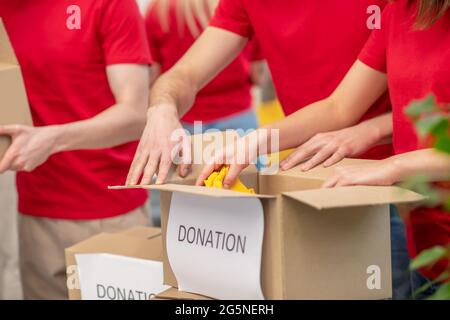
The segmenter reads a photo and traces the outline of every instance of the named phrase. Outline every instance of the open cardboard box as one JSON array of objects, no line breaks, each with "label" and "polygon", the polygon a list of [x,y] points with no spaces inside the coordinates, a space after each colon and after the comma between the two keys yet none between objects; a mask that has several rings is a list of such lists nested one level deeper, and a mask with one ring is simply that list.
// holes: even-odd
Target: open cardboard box
[{"label": "open cardboard box", "polygon": [[[32,125],[32,121],[23,80],[20,68],[4,26],[0,18],[0,125],[20,124],[25,125]],[[0,136],[0,159],[1,159],[9,146],[11,141],[9,136]]]},{"label": "open cardboard box", "polygon": [[[76,271],[77,264],[76,254],[104,253],[140,259],[156,261],[162,261],[163,257],[161,230],[158,228],[139,226],[115,233],[102,233],[95,235],[72,246],[65,249],[65,254],[68,280],[77,276]],[[68,295],[70,300],[79,300],[82,298],[80,289],[71,285],[68,290]],[[68,282],[79,281],[75,277],[73,280]]]},{"label": "open cardboard box", "polygon": [[[259,175],[251,166],[241,174],[241,180],[248,186],[257,190],[257,194],[239,193],[227,190],[192,186],[202,165],[196,165],[191,176],[184,179],[175,178],[170,184],[132,187],[161,190],[161,214],[164,255],[164,283],[177,289],[178,284],[169,262],[166,247],[166,234],[172,194],[178,192],[200,195],[205,197],[238,198],[252,197],[260,200],[264,210],[264,234],[261,273],[261,283],[265,299],[390,299],[392,294],[389,204],[419,202],[424,198],[416,193],[396,187],[358,186],[327,189],[320,189],[321,185],[334,168],[319,167],[308,172],[301,172],[298,168],[272,175]],[[193,136],[194,153],[202,151],[211,141],[211,135]],[[368,160],[349,160],[342,161],[338,165],[362,163]],[[379,285],[374,287],[371,283],[373,272],[377,273]],[[131,188],[129,185],[115,188]],[[196,294],[207,294],[202,291]]]}]

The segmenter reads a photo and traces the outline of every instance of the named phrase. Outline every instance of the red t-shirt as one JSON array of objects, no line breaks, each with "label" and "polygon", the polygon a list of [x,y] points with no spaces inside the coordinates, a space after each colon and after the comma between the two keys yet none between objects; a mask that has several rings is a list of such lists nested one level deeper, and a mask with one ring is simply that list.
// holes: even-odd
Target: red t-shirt
[{"label": "red t-shirt", "polygon": [[[382,9],[387,1],[381,0],[321,0],[267,0],[263,1],[245,0],[221,0],[210,25],[231,31],[248,38],[257,35],[263,54],[269,65],[278,96],[284,111],[288,115],[312,103],[325,98],[333,92],[357,58],[360,51],[371,32],[365,24],[370,16],[367,12],[368,6],[377,5]],[[367,112],[363,120],[391,111],[387,93]],[[388,157],[393,153],[391,145],[377,146],[365,154],[363,158],[379,159]]]},{"label": "red t-shirt", "polygon": [[[414,100],[421,99],[431,93],[435,95],[439,103],[445,108],[450,102],[450,11],[434,25],[425,31],[413,31],[415,19],[416,5],[409,6],[405,0],[401,0],[387,6],[383,13],[382,20],[382,28],[373,32],[359,57],[362,62],[379,71],[387,73],[393,112],[393,140],[396,153],[403,153],[416,150],[421,148],[413,124],[403,111]],[[444,245],[450,243],[450,214],[443,212],[442,208],[420,208],[413,211],[410,216],[409,233],[409,244],[411,253],[414,254],[434,245]],[[424,271],[427,276],[434,278],[444,269],[447,261],[441,261],[434,269]]]},{"label": "red t-shirt", "polygon": [[[212,122],[248,110],[251,106],[251,88],[250,67],[251,61],[257,60],[261,60],[259,54],[253,50],[256,46],[252,45],[241,54],[226,68],[214,79],[199,92],[193,105],[189,112],[185,114],[182,120],[188,123],[192,123],[196,121]],[[160,20],[158,16],[158,9],[157,4],[151,7],[146,16],[146,24],[148,39],[152,56],[161,66],[161,71],[164,72],[171,68],[184,54],[196,40],[185,23],[182,25],[183,29],[179,31],[176,8],[174,2],[184,0],[172,0],[169,12],[169,30],[165,31],[161,26]]]},{"label": "red t-shirt", "polygon": [[[78,0],[70,1],[36,0],[30,1],[0,1],[0,15],[3,19],[22,69],[35,126],[56,125],[91,118],[115,104],[115,100],[109,86],[105,69],[107,65],[124,63],[150,64],[150,55],[146,41],[144,24],[134,0]],[[46,162],[31,173],[19,173],[16,178],[19,197],[19,211],[24,214],[44,217],[70,219],[94,219],[114,216],[126,213],[144,204],[147,196],[144,190],[114,191],[107,190],[108,185],[119,185],[124,183],[136,146],[135,142],[100,150],[75,151],[59,153],[52,156]],[[68,29],[76,25],[77,12],[80,13],[80,29]],[[74,11],[68,10],[69,5],[79,6]]]}]

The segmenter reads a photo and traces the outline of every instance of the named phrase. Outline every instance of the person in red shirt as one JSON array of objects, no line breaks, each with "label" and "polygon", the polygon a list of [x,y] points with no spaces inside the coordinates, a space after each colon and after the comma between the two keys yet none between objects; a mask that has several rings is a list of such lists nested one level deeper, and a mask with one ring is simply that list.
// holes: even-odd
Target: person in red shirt
[{"label": "person in red shirt", "polygon": [[[258,60],[263,60],[256,43],[251,43],[231,64],[220,73],[196,95],[195,100],[192,107],[181,119],[185,128],[193,132],[194,122],[201,121],[204,128],[231,129],[255,129],[258,127],[255,112],[251,109],[252,100],[251,93],[252,83],[252,69],[258,69],[251,64]],[[156,0],[151,5],[147,12],[145,21],[150,49],[154,62],[152,66],[152,74],[155,79],[161,74],[173,67],[192,45],[206,26],[216,6],[216,1],[206,0]],[[222,122],[226,122],[226,126],[222,126]],[[198,7],[200,12],[193,9]],[[183,15],[178,13],[183,11]]]},{"label": "person in red shirt", "polygon": [[[252,41],[240,55],[226,68],[198,93],[191,109],[181,119],[184,128],[192,134],[201,133],[210,129],[224,130],[228,129],[241,130],[244,135],[248,130],[257,128],[258,124],[255,112],[252,106],[251,88],[253,84],[258,84],[260,77],[258,71],[263,59],[256,41]],[[153,59],[152,70],[152,80],[168,70],[181,58],[192,45],[207,25],[217,4],[216,0],[155,0],[148,8],[145,20],[150,51]],[[152,191],[151,206],[153,216],[158,220],[159,212],[159,191]]]},{"label": "person in red shirt", "polygon": [[[430,181],[445,182],[439,184],[444,187],[450,179],[450,156],[420,144],[412,122],[405,114],[405,109],[412,101],[424,98],[431,93],[435,95],[437,103],[444,114],[448,114],[450,101],[450,8],[450,2],[418,0],[399,0],[388,5],[383,12],[382,27],[378,30],[374,30],[358,58],[336,89],[331,95],[296,112],[284,120],[259,130],[279,129],[281,150],[303,144],[315,134],[346,127],[356,123],[375,101],[389,89],[392,105],[393,120],[392,125],[382,121],[378,123],[378,129],[385,135],[392,131],[395,155],[380,161],[363,165],[339,167],[324,184],[324,187],[337,187],[353,185],[390,185],[403,181],[412,175],[419,174],[427,176]],[[413,254],[436,245],[448,246],[450,242],[450,215],[441,206],[434,208],[421,207],[413,211],[410,216],[409,246]],[[246,165],[227,160],[236,158],[236,153],[223,150],[211,165],[207,166],[197,181],[198,186],[222,162],[230,164],[229,174],[224,179],[224,185],[230,185]],[[258,131],[240,140],[242,148],[236,152],[247,154],[257,154],[258,146],[269,143],[266,139],[252,139],[251,135],[258,138]],[[448,259],[444,259],[430,269],[422,271],[427,278],[435,279],[448,267]],[[297,157],[291,157],[281,164],[282,168],[287,167],[298,161]]]},{"label": "person in red shirt", "polygon": [[[182,59],[157,80],[151,91],[151,101],[146,129],[135,157],[127,179],[127,184],[150,183],[154,173],[158,172],[157,184],[165,181],[171,165],[170,157],[174,148],[183,148],[183,154],[190,155],[189,143],[179,143],[170,139],[172,132],[182,127],[179,121],[190,109],[197,93],[203,87],[221,70],[241,52],[248,40],[256,36],[264,56],[268,63],[279,98],[286,114],[290,114],[316,100],[324,98],[332,92],[351,66],[370,33],[367,22],[370,17],[369,9],[375,7],[380,11],[387,1],[340,1],[330,0],[318,2],[314,0],[300,1],[269,1],[229,0],[220,2],[210,24]],[[390,110],[389,95],[385,94],[374,103],[372,108],[358,120],[362,121],[386,114]],[[362,125],[354,128],[354,135],[367,141],[366,145],[373,145],[381,140],[377,130],[372,130],[372,126]],[[391,144],[385,144],[366,151],[361,157],[380,159],[393,154]],[[187,173],[188,163],[180,165],[180,175]],[[339,20],[336,26],[330,28],[330,22]],[[181,140],[189,140],[186,136]]]},{"label": "person in red shirt", "polygon": [[[209,26],[180,61],[158,79],[151,90],[147,124],[127,179],[127,184],[150,183],[155,172],[159,172],[156,183],[163,183],[172,164],[171,157],[180,151],[184,156],[179,172],[184,176],[189,165],[190,145],[188,137],[181,134],[181,143],[171,139],[172,133],[183,126],[178,119],[189,111],[192,103],[202,87],[240,53],[248,41],[256,37],[270,69],[277,93],[285,113],[289,115],[312,102],[330,95],[350,68],[370,34],[370,29],[377,26],[376,20],[387,1],[286,0],[281,1],[222,0],[219,4]],[[394,154],[389,140],[392,132],[379,130],[377,124],[391,118],[388,93],[379,97],[365,113],[361,114],[357,124],[350,128],[326,133],[334,141],[343,141],[353,147],[344,149],[336,145],[332,146],[336,155],[326,163],[331,164],[345,157],[359,157],[371,159],[382,159]],[[391,223],[392,235],[394,298],[405,298],[409,296],[408,265],[409,261],[403,223],[393,210]],[[317,164],[316,157],[306,164],[305,170]],[[302,131],[302,127],[298,125],[297,130]]]},{"label": "person in red shirt", "polygon": [[120,0],[98,1],[91,0],[57,1],[38,0],[34,1],[0,1],[0,13],[21,66],[35,127],[13,125],[0,127],[0,134],[12,136],[12,144],[0,163],[0,173],[9,170],[19,171],[17,178],[20,217],[19,228],[21,272],[25,299],[65,299],[67,295],[64,249],[98,232],[119,230],[135,225],[148,224],[148,219],[144,207],[147,197],[146,191],[131,190],[124,192],[108,191],[107,185],[122,185],[137,145],[136,141],[145,126],[142,118],[147,106],[149,79],[148,75],[151,58],[146,41],[144,24],[134,0]]}]

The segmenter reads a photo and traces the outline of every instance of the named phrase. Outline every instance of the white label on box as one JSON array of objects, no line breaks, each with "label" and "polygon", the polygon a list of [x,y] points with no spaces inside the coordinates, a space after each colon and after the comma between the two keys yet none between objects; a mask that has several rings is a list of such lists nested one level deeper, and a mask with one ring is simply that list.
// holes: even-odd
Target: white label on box
[{"label": "white label on box", "polygon": [[163,269],[162,262],[142,259],[134,258],[111,254],[75,254],[78,267],[78,274],[81,292],[81,296],[83,300],[147,300],[152,296],[157,294],[169,288],[169,286],[163,285]]},{"label": "white label on box", "polygon": [[174,192],[172,196],[166,239],[168,258],[180,290],[204,295],[218,299],[250,299],[259,300],[264,299],[261,288],[260,277],[261,261],[264,227],[264,217],[262,204],[258,198],[218,198]]}]

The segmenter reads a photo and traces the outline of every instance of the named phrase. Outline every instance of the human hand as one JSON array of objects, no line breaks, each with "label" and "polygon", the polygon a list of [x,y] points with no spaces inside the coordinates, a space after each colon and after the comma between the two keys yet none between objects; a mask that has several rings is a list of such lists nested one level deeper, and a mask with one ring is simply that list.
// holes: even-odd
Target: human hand
[{"label": "human hand", "polygon": [[229,166],[229,169],[223,181],[223,187],[227,189],[231,187],[244,169],[257,158],[259,146],[261,142],[261,135],[258,134],[258,129],[248,135],[238,139],[238,140],[220,149],[215,151],[214,157],[209,161],[200,174],[196,182],[196,185],[200,186],[204,185],[204,181],[209,177],[212,172],[218,170],[223,166]]},{"label": "human hand", "polygon": [[34,127],[22,125],[7,125],[3,126],[0,126],[0,135],[7,135],[11,136],[12,142],[0,163],[0,174],[8,170],[17,171],[31,171],[46,161],[50,156],[58,151],[58,138],[60,137],[61,131],[60,127],[56,126],[52,126]]},{"label": "human hand", "polygon": [[287,170],[306,160],[299,168],[303,171],[307,171],[322,163],[324,167],[330,166],[340,161],[346,157],[354,157],[360,155],[373,146],[380,140],[380,134],[376,127],[363,123],[358,124],[358,125],[340,130],[324,133],[317,134],[300,146],[283,161],[280,164],[282,170]]},{"label": "human hand", "polygon": [[191,143],[189,138],[186,134],[178,118],[178,115],[175,107],[170,105],[158,105],[150,108],[147,116],[148,120],[142,136],[129,172],[126,183],[128,185],[135,185],[139,183],[139,178],[143,175],[140,184],[150,184],[153,176],[157,171],[158,174],[156,184],[162,184],[166,179],[175,157],[181,153],[181,163],[179,167],[179,174],[183,177],[188,174],[191,161]]},{"label": "human hand", "polygon": [[326,188],[346,186],[361,185],[390,186],[399,181],[398,173],[399,173],[393,161],[390,158],[383,160],[361,165],[357,165],[337,167],[328,179],[324,183],[322,187]]}]

